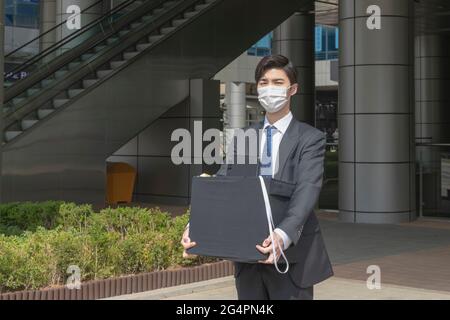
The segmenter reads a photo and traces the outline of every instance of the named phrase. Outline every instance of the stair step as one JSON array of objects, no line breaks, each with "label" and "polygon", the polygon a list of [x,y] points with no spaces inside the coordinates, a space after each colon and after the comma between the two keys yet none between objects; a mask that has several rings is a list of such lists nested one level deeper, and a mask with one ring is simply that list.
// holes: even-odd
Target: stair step
[{"label": "stair step", "polygon": [[96,54],[90,53],[85,54],[81,55],[81,60],[84,61],[88,60],[94,56]]},{"label": "stair step", "polygon": [[209,6],[209,3],[205,3],[207,4],[201,4],[197,5],[194,7],[196,11],[200,11],[204,9]]},{"label": "stair step", "polygon": [[123,56],[125,60],[128,60],[134,57],[140,53],[139,51],[134,51],[132,52],[127,52],[123,53]]},{"label": "stair step", "polygon": [[44,87],[49,85],[55,80],[52,78],[48,78],[50,79],[45,79],[41,81],[41,86]]},{"label": "stair step", "polygon": [[163,37],[163,35],[152,35],[148,37],[148,40],[153,43],[154,42],[155,42]]},{"label": "stair step", "polygon": [[100,46],[96,46],[94,49],[95,52],[97,53],[101,51],[105,48],[106,48],[106,45],[98,45]]},{"label": "stair step", "polygon": [[[54,108],[58,108],[60,107],[69,101],[69,99],[53,99],[53,102],[52,103]],[[69,91],[69,97],[70,95],[70,89]],[[52,110],[51,108],[50,110]]]},{"label": "stair step", "polygon": [[54,73],[54,74],[56,78],[59,78],[65,75],[65,73],[66,75],[68,71],[66,70],[59,70]]},{"label": "stair step", "polygon": [[40,120],[37,119],[23,119],[21,122],[21,126],[22,130],[26,130],[30,128],[32,126]]},{"label": "stair step", "polygon": [[146,49],[152,45],[151,43],[141,43],[143,44],[138,44],[137,43],[136,48],[138,51],[142,51]]},{"label": "stair step", "polygon": [[70,89],[68,90],[68,94],[69,98],[72,98],[79,94],[83,92],[85,90],[82,88],[78,89]]},{"label": "stair step", "polygon": [[131,30],[129,29],[124,30],[119,31],[119,33],[118,33],[120,37],[127,35]]},{"label": "stair step", "polygon": [[107,44],[111,44],[116,42],[119,38],[117,37],[113,37],[109,38],[106,40]]},{"label": "stair step", "polygon": [[6,131],[5,134],[5,140],[8,142],[12,140],[14,138],[21,134],[24,131]]},{"label": "stair step", "polygon": [[20,98],[13,98],[12,101],[14,105],[20,104],[22,102],[26,100],[26,98],[22,97]]},{"label": "stair step", "polygon": [[131,28],[133,29],[137,28],[142,25],[142,22],[134,22],[130,24]]},{"label": "stair step", "polygon": [[79,67],[81,64],[81,62],[70,62],[68,65],[69,69],[73,69]]},{"label": "stair step", "polygon": [[167,8],[172,6],[178,1],[167,1],[163,3],[163,7]]},{"label": "stair step", "polygon": [[27,96],[31,96],[35,94],[40,91],[41,91],[40,89],[36,88],[31,88],[26,91]]},{"label": "stair step", "polygon": [[98,70],[96,73],[99,78],[102,78],[106,76],[112,72],[114,70],[110,69],[106,69],[108,70]]},{"label": "stair step", "polygon": [[56,110],[54,109],[39,109],[37,112],[39,120],[40,119],[42,119],[46,117],[50,114]]},{"label": "stair step", "polygon": [[83,88],[87,88],[96,83],[99,79],[87,79],[83,80]]},{"label": "stair step", "polygon": [[196,15],[196,13],[197,15],[199,11],[191,11],[189,12],[185,12],[183,15],[184,18],[189,19]]},{"label": "stair step", "polygon": [[127,62],[126,60],[121,60],[119,61],[111,61],[110,64],[111,68],[114,69],[119,68],[119,67]]},{"label": "stair step", "polygon": [[176,29],[176,27],[172,27],[174,26],[170,27],[167,27],[161,28],[161,34],[166,34]]},{"label": "stair step", "polygon": [[141,17],[141,20],[144,22],[152,20],[154,18],[153,15],[145,15]]},{"label": "stair step", "polygon": [[175,27],[177,27],[181,25],[185,22],[189,20],[187,19],[177,19],[172,21],[172,25]]}]

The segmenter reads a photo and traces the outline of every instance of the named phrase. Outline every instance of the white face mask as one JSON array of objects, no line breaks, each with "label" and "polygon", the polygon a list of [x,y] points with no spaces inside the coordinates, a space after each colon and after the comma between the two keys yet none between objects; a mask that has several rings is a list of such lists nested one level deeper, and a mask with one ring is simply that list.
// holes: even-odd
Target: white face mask
[{"label": "white face mask", "polygon": [[292,86],[287,87],[275,86],[266,86],[257,88],[258,94],[258,99],[260,103],[263,107],[268,113],[274,113],[280,110],[285,106],[288,101],[289,97],[287,96],[287,92]]}]

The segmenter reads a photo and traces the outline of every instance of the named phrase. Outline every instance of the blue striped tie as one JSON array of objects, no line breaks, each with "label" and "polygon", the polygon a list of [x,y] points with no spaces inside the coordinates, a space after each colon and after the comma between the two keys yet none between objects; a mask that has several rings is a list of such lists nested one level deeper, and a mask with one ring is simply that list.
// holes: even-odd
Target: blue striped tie
[{"label": "blue striped tie", "polygon": [[273,168],[272,167],[272,142],[273,130],[277,130],[275,126],[267,126],[265,130],[266,130],[266,143],[265,143],[261,159],[260,171],[260,175],[272,177]]}]

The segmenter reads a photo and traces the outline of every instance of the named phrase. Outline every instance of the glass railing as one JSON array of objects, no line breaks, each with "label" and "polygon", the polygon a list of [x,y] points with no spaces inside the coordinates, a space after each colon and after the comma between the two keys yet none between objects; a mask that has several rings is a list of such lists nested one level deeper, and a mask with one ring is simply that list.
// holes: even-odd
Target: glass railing
[{"label": "glass railing", "polygon": [[419,217],[450,218],[450,144],[428,143],[416,144],[416,197],[417,209]]},{"label": "glass railing", "polygon": [[333,60],[338,59],[339,55],[339,53],[336,49],[336,51],[324,51],[316,52],[315,54],[315,58],[317,61],[326,60]]},{"label": "glass railing", "polygon": [[323,209],[338,210],[338,169],[339,165],[338,158],[338,143],[336,139],[327,139],[325,156],[324,163],[324,173],[322,186],[321,193],[319,197],[318,208]]},{"label": "glass railing", "polygon": [[[106,33],[113,30],[113,24],[121,17],[129,11],[130,6],[134,4],[138,0],[126,0],[111,10],[104,14],[99,14],[99,17],[89,22],[80,29],[72,31],[67,29],[66,24],[77,17],[70,17],[64,21],[12,51],[5,56],[5,59],[23,60],[21,64],[4,74],[4,83],[5,87],[10,87],[18,81],[43,68],[47,68],[48,63],[69,50],[70,50],[96,35],[100,33]],[[82,10],[79,14],[80,15],[89,10],[89,13],[100,9],[95,9],[102,6],[104,1],[100,0]],[[27,52],[26,48],[32,46],[38,46],[40,49],[38,54],[30,56]]]}]

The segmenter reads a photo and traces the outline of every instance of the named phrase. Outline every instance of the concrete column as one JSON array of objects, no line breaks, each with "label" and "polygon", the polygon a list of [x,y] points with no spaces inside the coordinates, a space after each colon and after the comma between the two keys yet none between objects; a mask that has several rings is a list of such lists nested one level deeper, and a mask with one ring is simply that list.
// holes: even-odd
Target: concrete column
[{"label": "concrete column", "polygon": [[[423,143],[450,143],[450,110],[448,106],[450,99],[450,37],[439,35],[418,35],[415,39],[415,81],[416,141]],[[429,210],[439,208],[441,204],[440,179],[441,148],[423,146],[416,149],[416,158],[421,168],[423,176],[422,195],[425,208]]]},{"label": "concrete column", "polygon": [[[224,127],[227,129],[231,129],[244,128],[246,125],[246,82],[235,82],[231,81],[226,83],[225,95],[226,113],[226,119],[227,125]],[[233,130],[227,130],[225,140],[226,145],[224,149],[226,151],[226,147],[232,139],[233,134]]]},{"label": "concrete column", "polygon": [[[395,223],[414,220],[416,216],[415,199],[415,155],[414,132],[413,61],[414,57],[413,0],[388,1],[384,0],[341,0],[339,8],[340,39],[339,126],[339,218],[344,221],[359,223]],[[374,5],[380,10],[379,21],[369,19],[368,8]],[[381,28],[377,29],[377,21]]]},{"label": "concrete column", "polygon": [[[44,33],[56,25],[56,0],[40,0],[40,34]],[[50,32],[44,36],[40,39],[40,51],[42,51],[54,44],[56,41],[56,30],[51,32]]]},{"label": "concrete column", "polygon": [[298,77],[299,89],[296,95],[291,99],[291,109],[295,118],[308,123],[314,126],[315,108],[315,71],[314,38],[315,15],[309,11],[313,9],[313,5],[301,12],[295,13],[278,27],[274,30],[272,48],[273,54],[281,54],[289,58],[295,67],[298,73]]},{"label": "concrete column", "polygon": [[228,82],[226,88],[227,113],[228,123],[228,128],[243,128],[246,124],[246,83],[242,82]]}]

